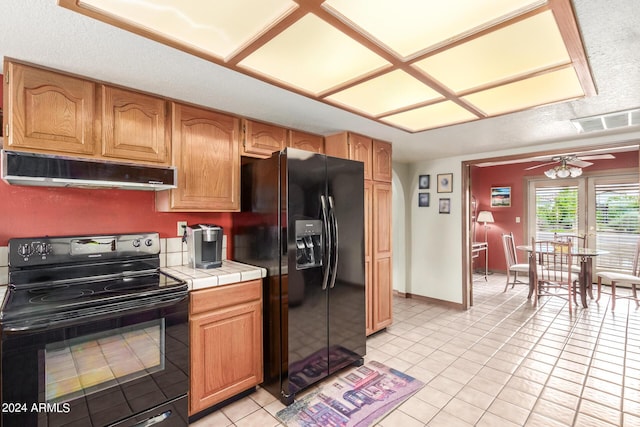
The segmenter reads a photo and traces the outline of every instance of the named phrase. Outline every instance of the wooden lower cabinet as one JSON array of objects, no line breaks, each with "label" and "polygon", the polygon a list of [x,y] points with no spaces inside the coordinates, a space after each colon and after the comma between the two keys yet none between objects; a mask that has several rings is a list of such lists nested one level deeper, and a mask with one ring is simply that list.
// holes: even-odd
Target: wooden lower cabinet
[{"label": "wooden lower cabinet", "polygon": [[367,271],[371,272],[370,278],[367,282],[369,299],[370,303],[368,307],[370,317],[367,324],[367,334],[378,331],[392,324],[392,300],[393,296],[392,277],[392,243],[391,238],[392,232],[391,228],[392,222],[392,188],[390,183],[373,181],[370,185],[372,207],[371,212],[370,225],[371,233],[369,239],[371,254],[370,261],[371,265]]},{"label": "wooden lower cabinet", "polygon": [[261,383],[263,379],[262,312],[262,280],[256,280],[195,291],[192,291],[190,298],[190,374],[189,415],[195,414]]}]

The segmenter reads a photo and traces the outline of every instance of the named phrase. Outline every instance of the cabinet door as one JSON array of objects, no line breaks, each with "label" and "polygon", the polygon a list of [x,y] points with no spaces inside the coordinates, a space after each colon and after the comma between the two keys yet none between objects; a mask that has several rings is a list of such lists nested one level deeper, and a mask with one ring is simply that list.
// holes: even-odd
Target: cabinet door
[{"label": "cabinet door", "polygon": [[364,162],[364,179],[368,180],[372,179],[372,150],[373,148],[371,139],[361,135],[355,134],[349,134],[349,159]]},{"label": "cabinet door", "polygon": [[365,247],[365,277],[366,299],[366,334],[369,335],[374,332],[373,325],[373,317],[375,299],[373,293],[372,248],[372,220],[373,222],[372,209],[373,204],[372,195],[372,181],[365,181],[364,186],[364,213]]},{"label": "cabinet door", "polygon": [[191,370],[190,381],[190,415],[196,413],[257,385],[262,382],[262,322],[260,301],[236,305],[195,316],[190,321]]},{"label": "cabinet door", "polygon": [[325,137],[325,154],[331,156],[345,159],[349,159],[349,143],[348,141],[349,135],[347,132],[343,132],[343,133],[332,135]]},{"label": "cabinet door", "polygon": [[392,178],[392,147],[390,143],[373,140],[373,162],[372,169],[373,179],[378,181],[391,182]]},{"label": "cabinet door", "polygon": [[194,107],[174,103],[172,114],[172,151],[173,163],[178,169],[178,189],[157,193],[157,209],[163,211],[239,211],[240,190],[239,181],[240,177],[239,130],[239,120],[234,117]]},{"label": "cabinet door", "polygon": [[287,129],[273,125],[244,119],[243,122],[243,144],[242,155],[254,157],[259,157],[266,158],[270,157],[272,153],[283,149],[286,145],[287,133]]},{"label": "cabinet door", "polygon": [[373,330],[379,330],[391,324],[392,320],[392,251],[391,228],[392,196],[391,183],[373,182],[373,260],[373,297],[374,301],[373,324]]},{"label": "cabinet door", "polygon": [[167,117],[165,100],[143,94],[101,85],[102,103],[102,156],[112,158],[166,164],[170,164],[170,136],[169,127],[166,122]]},{"label": "cabinet door", "polygon": [[287,145],[289,147],[296,148],[308,151],[319,153],[324,153],[324,142],[322,136],[310,134],[294,130],[290,130]]},{"label": "cabinet door", "polygon": [[84,80],[11,62],[5,62],[5,76],[7,95],[6,115],[9,126],[8,133],[5,137],[8,149],[90,155],[95,154],[95,132],[94,128],[95,110],[95,102],[94,83]]}]

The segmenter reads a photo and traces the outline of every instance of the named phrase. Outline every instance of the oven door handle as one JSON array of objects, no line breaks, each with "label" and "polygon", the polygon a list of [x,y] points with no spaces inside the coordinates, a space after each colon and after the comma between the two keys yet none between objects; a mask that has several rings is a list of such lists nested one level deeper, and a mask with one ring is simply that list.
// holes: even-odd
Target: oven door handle
[{"label": "oven door handle", "polygon": [[5,322],[2,327],[3,333],[17,334],[37,332],[58,327],[82,323],[125,315],[134,314],[146,311],[168,307],[179,303],[188,297],[188,292],[181,292],[177,295],[165,296],[157,296],[143,300],[136,300],[126,304],[107,304],[103,306],[87,308],[73,317],[39,319],[34,321],[22,320]]}]

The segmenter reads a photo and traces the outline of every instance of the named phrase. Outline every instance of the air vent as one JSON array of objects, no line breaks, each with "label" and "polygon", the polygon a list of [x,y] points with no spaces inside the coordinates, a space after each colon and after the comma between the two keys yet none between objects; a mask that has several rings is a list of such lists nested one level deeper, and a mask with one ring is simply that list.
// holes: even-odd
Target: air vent
[{"label": "air vent", "polygon": [[633,109],[619,112],[571,120],[576,129],[581,133],[609,130],[624,127],[636,126],[640,125],[640,109]]}]

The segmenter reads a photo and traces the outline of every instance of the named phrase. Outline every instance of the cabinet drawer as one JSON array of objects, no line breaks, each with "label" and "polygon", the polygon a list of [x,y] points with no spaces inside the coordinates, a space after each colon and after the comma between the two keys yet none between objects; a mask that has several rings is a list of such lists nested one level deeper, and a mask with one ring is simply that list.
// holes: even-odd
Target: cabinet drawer
[{"label": "cabinet drawer", "polygon": [[204,290],[193,291],[190,295],[190,314],[196,314],[221,308],[246,302],[260,299],[262,292],[262,280],[252,280],[254,281],[241,282],[236,284],[226,285]]}]

